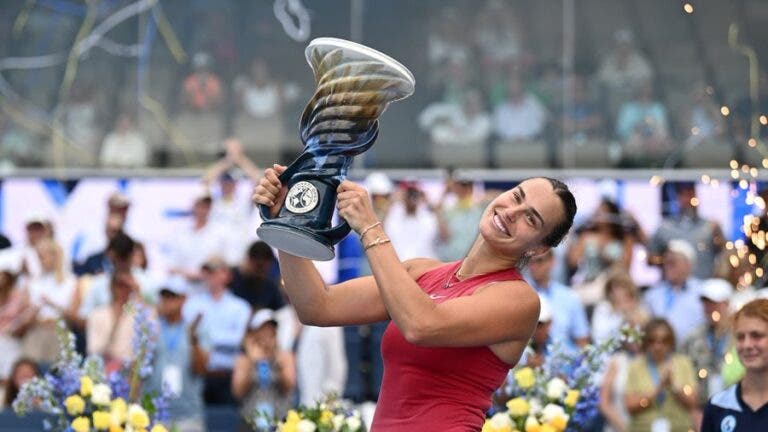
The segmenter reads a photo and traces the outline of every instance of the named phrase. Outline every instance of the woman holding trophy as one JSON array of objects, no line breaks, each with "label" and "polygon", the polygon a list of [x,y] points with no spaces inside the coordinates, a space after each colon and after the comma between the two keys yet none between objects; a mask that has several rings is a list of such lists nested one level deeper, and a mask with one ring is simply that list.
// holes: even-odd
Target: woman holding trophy
[{"label": "woman holding trophy", "polygon": [[[519,359],[537,323],[539,308],[538,294],[522,278],[518,270],[528,258],[545,252],[560,242],[571,226],[576,209],[574,198],[565,185],[556,180],[533,178],[502,194],[489,204],[480,222],[478,238],[464,260],[446,264],[430,259],[417,259],[400,262],[373,210],[366,189],[348,180],[340,184],[337,197],[339,213],[359,235],[374,274],[327,287],[310,260],[280,252],[280,264],[286,290],[302,322],[309,325],[326,326],[351,325],[391,320],[381,343],[385,369],[381,393],[373,424],[373,431],[417,431],[430,430],[453,431],[480,430],[494,390],[502,384],[509,370]],[[276,165],[268,170],[255,190],[254,202],[277,209],[285,192],[277,176],[286,168]]]},{"label": "woman holding trophy", "polygon": [[[261,239],[280,250],[279,261],[287,293],[302,323],[317,326],[357,325],[390,320],[382,341],[384,376],[372,427],[372,431],[480,431],[494,391],[502,384],[510,368],[517,363],[538,322],[539,296],[525,281],[518,271],[528,259],[558,245],[572,226],[577,207],[573,196],[564,183],[550,178],[531,178],[495,198],[484,211],[478,229],[479,235],[464,259],[447,264],[433,259],[414,259],[401,262],[377,218],[367,191],[362,186],[344,179],[351,157],[370,147],[378,134],[378,117],[389,102],[406,97],[413,91],[413,77],[401,64],[369,48],[339,40],[322,38],[311,42],[306,56],[316,75],[318,89],[304,113],[301,123],[306,152],[289,167],[278,165],[269,168],[254,190],[253,201],[260,206],[265,221],[258,230]],[[333,255],[332,246],[351,230],[357,231],[374,275],[327,286],[310,259],[330,259]],[[344,222],[336,227],[329,227],[334,207]]]}]

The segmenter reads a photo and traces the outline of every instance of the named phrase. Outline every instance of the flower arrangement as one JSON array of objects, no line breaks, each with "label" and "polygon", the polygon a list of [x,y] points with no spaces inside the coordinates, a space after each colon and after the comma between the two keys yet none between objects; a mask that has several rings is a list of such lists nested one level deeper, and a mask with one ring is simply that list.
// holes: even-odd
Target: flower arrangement
[{"label": "flower arrangement", "polygon": [[[329,395],[324,401],[320,401],[311,407],[300,406],[296,409],[289,410],[285,418],[277,422],[267,419],[269,423],[268,429],[277,432],[366,432],[366,428],[359,411],[353,408],[349,404],[337,399],[335,395]],[[265,417],[257,413],[257,417]]]},{"label": "flower arrangement", "polygon": [[589,430],[590,424],[597,415],[599,391],[599,383],[595,381],[608,355],[616,350],[624,343],[638,341],[641,335],[638,330],[628,326],[624,326],[617,337],[611,338],[597,345],[590,345],[579,351],[567,351],[558,344],[553,344],[550,348],[550,355],[541,367],[522,367],[512,370],[505,383],[497,393],[497,400],[504,400],[503,407],[486,420],[481,432],[573,432]]},{"label": "flower arrangement", "polygon": [[75,338],[63,322],[59,322],[57,330],[61,347],[59,359],[43,377],[37,377],[24,384],[12,406],[17,415],[22,416],[33,409],[54,415],[57,420],[53,424],[47,421],[44,425],[45,430],[73,432],[107,431],[112,432],[168,432],[161,422],[167,417],[164,395],[142,394],[141,387],[144,379],[148,378],[152,371],[152,356],[157,336],[156,322],[151,319],[148,307],[138,303],[132,303],[126,306],[127,312],[134,314],[134,328],[133,345],[135,356],[132,360],[125,362],[120,370],[106,374],[103,360],[97,356],[90,356],[84,359],[75,350]]}]

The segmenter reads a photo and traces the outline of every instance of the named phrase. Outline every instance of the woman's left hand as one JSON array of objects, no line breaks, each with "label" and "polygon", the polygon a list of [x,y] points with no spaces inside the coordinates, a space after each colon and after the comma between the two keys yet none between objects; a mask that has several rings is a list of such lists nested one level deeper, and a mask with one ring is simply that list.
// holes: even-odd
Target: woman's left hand
[{"label": "woman's left hand", "polygon": [[344,218],[353,230],[359,233],[362,230],[378,221],[368,194],[365,188],[351,181],[345,180],[337,187],[337,207],[339,215]]}]

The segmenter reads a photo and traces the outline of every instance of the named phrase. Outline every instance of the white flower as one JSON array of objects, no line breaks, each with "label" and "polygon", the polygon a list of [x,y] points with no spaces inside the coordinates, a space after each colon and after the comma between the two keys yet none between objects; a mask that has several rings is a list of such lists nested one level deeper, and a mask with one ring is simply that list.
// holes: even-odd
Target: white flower
[{"label": "white flower", "polygon": [[560,400],[568,389],[567,385],[561,378],[555,377],[550,380],[547,385],[547,397],[553,400]]},{"label": "white flower", "polygon": [[490,420],[490,422],[494,429],[502,429],[513,426],[512,421],[510,416],[506,413],[499,412],[499,413],[494,414]]},{"label": "white flower", "polygon": [[563,417],[567,421],[569,417],[562,406],[554,404],[548,404],[542,409],[541,416],[542,422],[547,423],[557,417]]},{"label": "white flower", "polygon": [[542,409],[541,401],[537,398],[533,398],[529,400],[529,413],[534,416],[538,416]]},{"label": "white flower", "polygon": [[333,417],[332,422],[334,432],[335,431],[339,431],[343,428],[345,418],[343,414],[338,414]]},{"label": "white flower", "polygon": [[306,419],[302,419],[297,425],[297,431],[300,432],[313,432],[315,431],[317,427],[314,422],[311,421]]},{"label": "white flower", "polygon": [[346,419],[346,425],[348,429],[352,431],[356,431],[360,428],[362,424],[360,418],[355,416]]},{"label": "white flower", "polygon": [[110,404],[112,392],[110,388],[107,384],[100,383],[93,386],[91,393],[91,402],[96,405],[106,406]]}]

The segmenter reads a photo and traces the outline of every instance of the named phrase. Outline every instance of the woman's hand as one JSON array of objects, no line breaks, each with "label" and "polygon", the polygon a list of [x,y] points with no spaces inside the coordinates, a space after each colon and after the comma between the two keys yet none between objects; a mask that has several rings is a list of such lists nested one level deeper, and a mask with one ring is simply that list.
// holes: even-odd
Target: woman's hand
[{"label": "woman's hand", "polygon": [[266,169],[263,176],[255,188],[252,197],[252,201],[256,204],[267,205],[270,209],[270,216],[275,217],[281,207],[287,193],[287,188],[282,185],[278,177],[281,174],[286,170],[285,166],[274,164],[272,168]]},{"label": "woman's hand", "polygon": [[378,222],[377,217],[373,209],[371,201],[366,190],[361,186],[350,181],[344,181],[337,187],[337,206],[339,215],[346,220],[352,229],[358,233],[362,230]]}]

